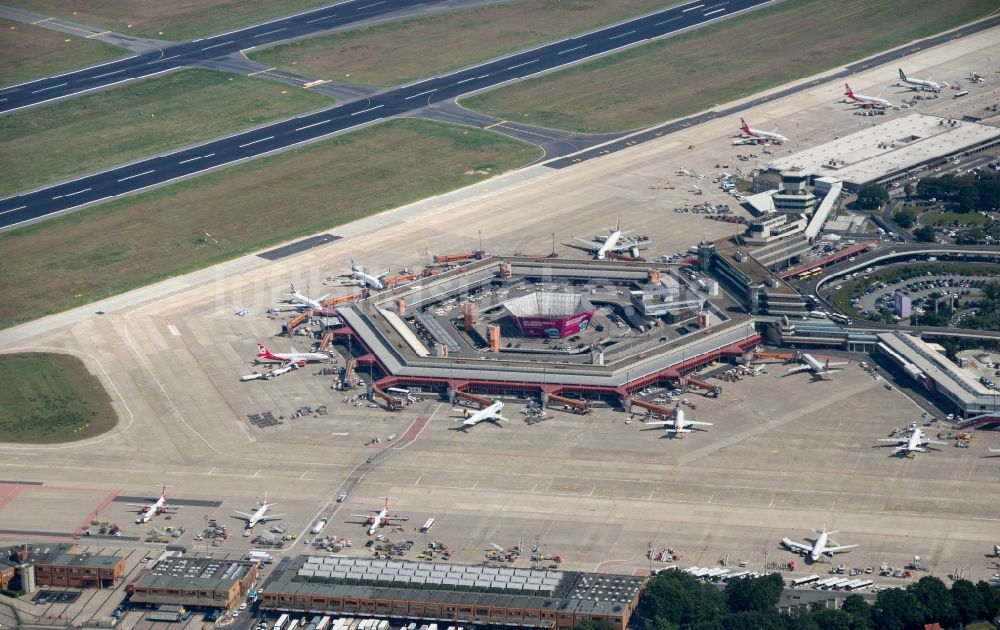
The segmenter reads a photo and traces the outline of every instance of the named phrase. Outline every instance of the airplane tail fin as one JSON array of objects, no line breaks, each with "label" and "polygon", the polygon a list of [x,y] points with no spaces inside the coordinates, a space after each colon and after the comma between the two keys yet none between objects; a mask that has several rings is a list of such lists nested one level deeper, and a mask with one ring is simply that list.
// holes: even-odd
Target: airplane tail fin
[{"label": "airplane tail fin", "polygon": [[854,98],[854,94],[852,90],[849,85],[849,84],[845,83],[845,89],[846,87],[845,95],[851,98]]},{"label": "airplane tail fin", "polygon": [[748,134],[750,133],[749,128],[747,124],[743,118],[741,116],[741,129],[744,133]]},{"label": "airplane tail fin", "polygon": [[898,70],[900,79],[905,81],[906,80],[906,76],[902,70],[901,68],[899,69]]},{"label": "airplane tail fin", "polygon": [[269,353],[266,348],[263,344],[259,343],[258,346],[258,352],[257,356],[260,357],[266,357]]}]

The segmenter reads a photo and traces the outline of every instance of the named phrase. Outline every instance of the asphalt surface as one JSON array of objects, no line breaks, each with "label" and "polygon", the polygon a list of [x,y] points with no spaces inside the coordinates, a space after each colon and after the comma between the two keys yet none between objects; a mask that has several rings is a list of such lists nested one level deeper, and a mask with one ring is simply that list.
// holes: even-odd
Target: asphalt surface
[{"label": "asphalt surface", "polygon": [[984,20],[935,37],[924,39],[904,48],[887,52],[848,66],[843,70],[825,76],[821,78],[803,82],[777,92],[718,111],[713,110],[645,130],[611,143],[559,159],[547,162],[546,166],[558,169],[625,149],[639,143],[646,142],[697,125],[719,118],[746,111],[756,106],[794,94],[819,85],[844,79],[870,67],[885,64],[937,45],[1000,25],[1000,15],[996,15]]},{"label": "asphalt surface", "polygon": [[[0,229],[38,220],[53,214],[123,195],[237,161],[259,156],[410,112],[440,102],[570,64],[729,16],[735,13],[767,4],[773,0],[726,0],[700,2],[696,0],[645,16],[454,72],[385,91],[365,99],[329,108],[301,117],[272,124],[162,156],[151,158],[31,192],[0,200]],[[235,39],[259,36],[261,43],[268,37],[290,38],[293,34],[286,32],[268,34],[268,30],[296,28],[290,24],[309,26],[311,21],[336,18],[321,12],[343,13],[348,6],[359,14],[388,6],[398,8],[408,3],[401,0],[389,0],[372,7],[370,0],[358,0],[210,39],[221,43],[212,44],[205,40],[179,45],[203,49],[211,45],[218,54],[232,52],[227,46],[239,46]],[[37,82],[20,88],[40,89]],[[111,72],[111,63],[96,71]],[[171,62],[182,54],[171,50]],[[49,87],[54,93],[63,87]],[[11,98],[0,92],[0,98]]]},{"label": "asphalt surface", "polygon": [[430,4],[436,4],[445,0],[348,0],[343,2],[249,27],[200,39],[165,45],[162,49],[54,76],[23,83],[0,90],[0,115],[53,100],[108,87],[116,84],[164,73],[277,42],[299,38],[383,16],[397,11]]}]

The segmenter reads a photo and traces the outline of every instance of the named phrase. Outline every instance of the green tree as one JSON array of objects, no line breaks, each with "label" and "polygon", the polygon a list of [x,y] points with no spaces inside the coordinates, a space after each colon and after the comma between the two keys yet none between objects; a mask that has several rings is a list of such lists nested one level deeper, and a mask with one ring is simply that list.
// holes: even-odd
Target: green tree
[{"label": "green tree", "polygon": [[721,626],[725,630],[785,630],[786,623],[786,619],[774,609],[769,611],[744,611],[731,614],[725,617]]},{"label": "green tree", "polygon": [[811,620],[819,630],[852,630],[851,621],[851,617],[846,613],[841,610],[830,609],[820,605],[811,610],[809,616]]},{"label": "green tree", "polygon": [[858,191],[857,203],[858,207],[864,210],[874,210],[879,208],[889,201],[889,195],[885,188],[876,184],[869,184],[860,187]]},{"label": "green tree", "polygon": [[933,242],[935,239],[935,232],[932,226],[926,225],[916,229],[913,233],[914,237],[919,241],[924,242]]},{"label": "green tree", "polygon": [[911,182],[907,182],[903,187],[904,193],[906,200],[910,200],[913,196],[915,194],[916,190],[914,186]]},{"label": "green tree", "polygon": [[855,594],[847,596],[840,610],[850,617],[850,626],[852,630],[868,630],[872,627],[871,620],[872,613],[870,604],[860,595]]},{"label": "green tree", "polygon": [[996,589],[985,581],[977,581],[976,588],[983,600],[985,613],[985,616],[991,618],[1000,615],[1000,589]]},{"label": "green tree", "polygon": [[923,616],[918,599],[913,594],[898,588],[890,588],[880,592],[872,610],[872,625],[879,630],[919,630],[923,624]]},{"label": "green tree", "polygon": [[902,211],[897,211],[892,216],[893,221],[903,228],[908,229],[914,226],[914,220],[908,212]]},{"label": "green tree", "polygon": [[746,578],[733,580],[728,582],[725,590],[726,600],[730,610],[734,612],[753,611],[766,612],[774,609],[785,585],[780,575],[772,573],[758,578]]},{"label": "green tree", "polygon": [[662,628],[693,625],[702,622],[716,623],[727,612],[723,593],[713,586],[699,581],[693,576],[681,571],[667,571],[656,576],[649,582],[644,599],[645,609],[643,616],[656,628]]},{"label": "green tree", "polygon": [[956,612],[960,621],[964,624],[983,619],[987,616],[985,604],[981,595],[973,583],[967,580],[957,580],[951,586],[951,598]]},{"label": "green tree", "polygon": [[948,588],[938,577],[926,576],[907,588],[908,592],[916,596],[920,604],[925,623],[938,623],[945,627],[953,625],[958,619]]}]

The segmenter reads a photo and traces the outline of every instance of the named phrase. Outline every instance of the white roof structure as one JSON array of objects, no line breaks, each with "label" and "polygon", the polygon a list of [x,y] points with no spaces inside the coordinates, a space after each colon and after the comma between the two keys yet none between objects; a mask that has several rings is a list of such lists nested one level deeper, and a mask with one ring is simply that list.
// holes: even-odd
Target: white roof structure
[{"label": "white roof structure", "polygon": [[536,292],[509,300],[503,303],[504,307],[515,317],[565,317],[586,311],[593,308],[589,301],[581,294],[550,292]]},{"label": "white roof structure", "polygon": [[789,171],[812,176],[833,176],[853,188],[885,178],[990,142],[1000,143],[1000,128],[963,121],[915,113],[904,117],[888,121],[829,142],[768,163],[767,168],[779,171]]}]

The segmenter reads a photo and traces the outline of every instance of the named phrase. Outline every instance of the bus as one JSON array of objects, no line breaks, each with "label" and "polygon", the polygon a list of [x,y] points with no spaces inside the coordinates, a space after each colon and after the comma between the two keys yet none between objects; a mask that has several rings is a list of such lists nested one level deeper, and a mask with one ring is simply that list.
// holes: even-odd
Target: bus
[{"label": "bus", "polygon": [[821,576],[813,574],[811,575],[799,578],[793,579],[790,583],[791,588],[797,588],[818,582]]},{"label": "bus", "polygon": [[433,526],[435,522],[435,518],[428,518],[423,524],[420,529],[421,532],[428,532]]},{"label": "bus", "polygon": [[846,325],[852,325],[852,320],[848,317],[842,314],[836,313],[830,314],[830,319],[838,323]]},{"label": "bus", "polygon": [[282,630],[289,619],[289,614],[282,614],[277,620],[273,626],[273,630]]}]

